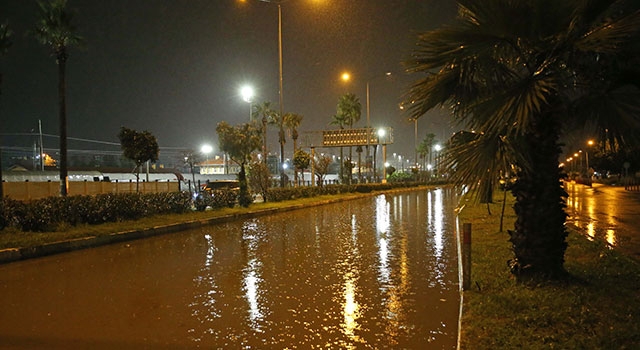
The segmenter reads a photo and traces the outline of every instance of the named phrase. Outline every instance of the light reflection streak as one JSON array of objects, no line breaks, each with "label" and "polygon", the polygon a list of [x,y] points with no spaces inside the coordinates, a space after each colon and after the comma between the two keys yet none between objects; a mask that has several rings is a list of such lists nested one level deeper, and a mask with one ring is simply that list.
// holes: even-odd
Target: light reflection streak
[{"label": "light reflection streak", "polygon": [[357,238],[358,228],[357,224],[356,215],[354,214],[352,214],[351,223],[352,242],[353,243],[355,243]]},{"label": "light reflection streak", "polygon": [[384,195],[380,195],[376,197],[376,225],[378,233],[385,233],[389,231],[390,225],[390,206],[386,199]]},{"label": "light reflection streak", "polygon": [[612,229],[608,229],[606,233],[606,240],[611,246],[615,246],[616,244],[616,238],[615,231]]},{"label": "light reflection streak", "polygon": [[388,285],[390,281],[390,271],[388,259],[389,257],[389,252],[386,238],[380,236],[379,241],[379,260],[380,258],[379,267],[379,277],[378,279],[381,285],[381,288],[383,291],[386,290]]},{"label": "light reflection streak", "polygon": [[355,331],[358,327],[359,310],[359,306],[355,298],[356,292],[355,278],[351,272],[348,272],[345,276],[343,313],[344,319],[343,331],[350,339],[355,339]]},{"label": "light reflection streak", "polygon": [[381,285],[381,289],[384,291],[388,288],[390,281],[390,277],[391,273],[389,265],[389,253],[387,238],[387,234],[390,228],[390,205],[387,201],[384,195],[376,196],[376,224],[377,228],[378,250],[379,261],[378,268],[378,281]]},{"label": "light reflection streak", "polygon": [[[213,322],[214,319],[221,317],[220,311],[217,307],[216,302],[216,298],[219,289],[213,276],[212,272],[216,248],[213,237],[205,233],[204,237],[207,247],[207,251],[205,255],[205,260],[199,274],[194,277],[193,282],[198,290],[204,289],[204,293],[195,293],[194,297],[194,301],[189,304],[192,310],[191,315],[203,325]],[[188,331],[191,335],[193,340],[197,342],[202,340],[202,335],[213,333],[213,329],[209,328],[211,326],[206,326],[203,334],[196,334],[196,329],[189,329]]]},{"label": "light reflection streak", "polygon": [[249,319],[252,326],[255,331],[261,331],[260,326],[260,321],[264,319],[264,314],[261,308],[259,297],[259,292],[262,280],[260,276],[261,262],[256,258],[259,241],[258,226],[255,221],[245,222],[243,229],[243,241],[246,245],[248,262],[243,271],[243,287],[249,308]]},{"label": "light reflection streak", "polygon": [[435,255],[438,261],[442,256],[444,246],[443,241],[443,234],[444,226],[443,219],[445,214],[443,204],[443,193],[442,189],[436,189],[435,192],[435,199],[433,215],[430,219],[433,225],[435,245]]},{"label": "light reflection streak", "polygon": [[[618,224],[615,219],[618,215],[618,209],[616,205],[620,199],[617,195],[611,198],[606,201],[602,212],[597,212],[597,199],[592,193],[588,193],[586,189],[575,184],[571,183],[566,183],[566,189],[569,196],[566,201],[567,207],[571,209],[569,212],[574,216],[573,224],[580,229],[586,229],[586,238],[593,241],[601,235],[600,239],[604,239],[610,246],[616,246],[617,242],[616,228]],[[584,224],[585,220],[589,222]]]},{"label": "light reflection streak", "polygon": [[592,221],[587,224],[587,235],[589,240],[593,241],[595,237],[595,226],[593,221]]}]

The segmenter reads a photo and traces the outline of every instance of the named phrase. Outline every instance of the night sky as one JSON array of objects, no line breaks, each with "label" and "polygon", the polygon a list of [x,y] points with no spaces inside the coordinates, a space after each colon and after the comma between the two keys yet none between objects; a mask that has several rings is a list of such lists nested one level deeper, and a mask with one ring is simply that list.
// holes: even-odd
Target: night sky
[{"label": "night sky", "polygon": [[[278,110],[277,5],[254,0],[69,0],[68,8],[76,11],[74,21],[84,41],[83,46],[71,48],[67,66],[68,137],[101,142],[70,141],[70,149],[115,149],[106,143],[116,143],[120,126],[149,131],[157,137],[162,154],[188,148],[197,149],[206,142],[218,148],[215,125],[224,120],[232,124],[247,122],[250,108],[238,93],[241,85],[250,84],[256,91],[255,102],[269,101]],[[395,142],[387,151],[413,156],[415,127],[397,107],[410,83],[420,77],[404,75],[402,64],[410,55],[420,32],[434,28],[451,20],[455,14],[455,2],[450,0],[289,0],[282,4],[283,29],[284,111],[304,115],[299,132],[336,128],[330,124],[339,96],[351,91],[359,97],[363,107],[359,127],[365,127],[366,81],[370,82],[371,126],[393,126]],[[0,21],[9,23],[14,44],[0,62],[3,78],[0,99],[2,146],[30,146],[34,137],[19,134],[35,132],[41,119],[44,134],[58,135],[57,68],[50,51],[25,32],[34,28],[37,15],[37,2],[29,0],[1,0]],[[429,131],[440,140],[451,133],[444,110],[425,115],[418,123],[420,140]],[[46,136],[45,149],[59,147],[57,138]],[[347,85],[338,78],[344,70],[351,72],[352,79]],[[270,128],[270,149],[276,151],[276,131]],[[288,140],[285,151],[290,152],[291,144]],[[392,72],[392,78],[385,77],[385,72]]]}]

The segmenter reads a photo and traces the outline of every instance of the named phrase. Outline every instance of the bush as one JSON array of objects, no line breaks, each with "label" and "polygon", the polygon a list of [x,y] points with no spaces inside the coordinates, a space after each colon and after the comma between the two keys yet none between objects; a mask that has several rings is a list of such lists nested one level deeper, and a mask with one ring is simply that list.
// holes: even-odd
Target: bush
[{"label": "bush", "polygon": [[234,189],[220,189],[218,190],[208,191],[200,193],[195,199],[194,203],[196,210],[201,211],[205,210],[208,207],[212,209],[217,209],[227,207],[234,207],[238,199],[238,191]]},{"label": "bush", "polygon": [[134,193],[112,194],[102,194],[94,196],[84,196],[50,197],[28,202],[15,201],[8,198],[2,199],[2,207],[0,211],[0,227],[14,227],[24,231],[42,232],[55,230],[59,225],[98,224],[119,221],[139,219],[143,217],[157,214],[182,213],[191,209],[191,202],[189,193],[183,192],[173,192],[171,193],[160,193],[144,194]]}]

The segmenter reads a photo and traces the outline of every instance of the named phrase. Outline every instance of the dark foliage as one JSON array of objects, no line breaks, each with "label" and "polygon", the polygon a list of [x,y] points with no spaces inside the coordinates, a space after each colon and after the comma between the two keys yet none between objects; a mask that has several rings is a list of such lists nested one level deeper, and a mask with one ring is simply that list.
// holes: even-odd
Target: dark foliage
[{"label": "dark foliage", "polygon": [[50,197],[30,202],[22,202],[3,198],[0,213],[0,223],[3,227],[15,227],[23,231],[34,231],[38,232],[53,231],[61,224],[65,224],[74,226],[80,224],[98,224],[128,220],[133,220],[152,215],[175,213],[182,213],[190,210],[192,205],[189,193],[181,192],[174,192],[170,193],[161,193],[141,194],[137,193],[115,194],[104,194],[93,196]]}]

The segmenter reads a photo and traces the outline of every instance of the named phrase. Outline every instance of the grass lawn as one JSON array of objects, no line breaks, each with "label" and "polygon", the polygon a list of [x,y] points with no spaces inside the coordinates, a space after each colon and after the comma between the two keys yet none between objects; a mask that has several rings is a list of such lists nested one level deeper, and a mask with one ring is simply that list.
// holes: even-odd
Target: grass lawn
[{"label": "grass lawn", "polygon": [[464,304],[462,324],[462,349],[640,349],[640,263],[600,242],[591,241],[583,234],[573,228],[569,228],[568,247],[565,258],[565,267],[573,278],[568,282],[531,286],[517,284],[507,268],[507,260],[512,257],[506,229],[512,229],[515,218],[512,208],[513,198],[507,197],[504,227],[505,232],[499,232],[500,213],[503,201],[501,191],[490,206],[492,215],[488,214],[486,204],[474,204],[469,200],[460,214],[460,222],[472,223],[472,288],[464,293]]}]

